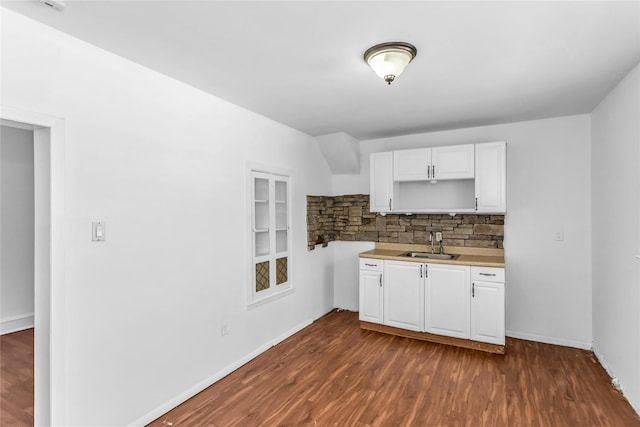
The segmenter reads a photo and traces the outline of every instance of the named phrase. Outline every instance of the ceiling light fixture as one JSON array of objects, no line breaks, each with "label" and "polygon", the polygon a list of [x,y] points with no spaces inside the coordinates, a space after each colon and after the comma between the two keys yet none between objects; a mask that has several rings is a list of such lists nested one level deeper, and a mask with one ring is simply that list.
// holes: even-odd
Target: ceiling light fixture
[{"label": "ceiling light fixture", "polygon": [[364,53],[364,59],[379,77],[383,78],[389,85],[402,73],[407,65],[414,59],[417,54],[417,48],[411,44],[403,42],[388,42],[373,46]]},{"label": "ceiling light fixture", "polygon": [[66,5],[65,0],[41,0],[39,1],[50,7],[58,11],[61,11],[65,9]]}]

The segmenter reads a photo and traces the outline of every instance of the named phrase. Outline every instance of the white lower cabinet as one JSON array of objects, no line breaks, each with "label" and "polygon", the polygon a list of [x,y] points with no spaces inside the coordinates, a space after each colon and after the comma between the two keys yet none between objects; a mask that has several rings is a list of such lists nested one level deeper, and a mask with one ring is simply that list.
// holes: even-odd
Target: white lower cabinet
[{"label": "white lower cabinet", "polygon": [[418,263],[395,261],[385,261],[384,270],[384,324],[390,326],[417,331],[423,331],[424,319],[424,264]]},{"label": "white lower cabinet", "polygon": [[383,261],[378,259],[372,259],[360,258],[359,289],[359,319],[363,321],[383,324]]},{"label": "white lower cabinet", "polygon": [[470,267],[466,266],[439,264],[426,264],[425,297],[425,331],[429,333],[467,339],[470,337]]},{"label": "white lower cabinet", "polygon": [[504,295],[504,283],[494,283],[490,282],[474,281],[472,285],[471,312],[471,334],[470,338],[473,340],[502,345],[505,345],[505,318]]},{"label": "white lower cabinet", "polygon": [[504,268],[480,267],[434,263],[423,263],[376,259],[360,258],[359,296],[360,320],[408,330],[477,341],[501,345],[505,345],[505,283]]}]

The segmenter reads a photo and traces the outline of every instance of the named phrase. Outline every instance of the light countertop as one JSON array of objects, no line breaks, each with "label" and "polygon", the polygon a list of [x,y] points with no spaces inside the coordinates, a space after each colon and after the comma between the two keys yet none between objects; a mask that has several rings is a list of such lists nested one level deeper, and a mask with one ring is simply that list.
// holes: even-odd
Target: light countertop
[{"label": "light countertop", "polygon": [[431,246],[410,244],[380,243],[376,243],[376,248],[359,254],[360,258],[369,258],[395,260],[411,262],[428,263],[436,263],[460,265],[479,266],[505,268],[504,249],[484,248],[473,248],[449,246],[444,246],[444,253],[454,255],[458,255],[455,259],[449,260],[444,260],[424,258],[412,258],[400,255],[408,251],[423,252],[431,252]]}]

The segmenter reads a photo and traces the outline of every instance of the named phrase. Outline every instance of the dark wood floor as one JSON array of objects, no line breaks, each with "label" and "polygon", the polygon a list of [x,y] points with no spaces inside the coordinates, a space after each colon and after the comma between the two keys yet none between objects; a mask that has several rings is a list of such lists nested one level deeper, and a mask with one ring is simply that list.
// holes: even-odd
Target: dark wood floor
[{"label": "dark wood floor", "polygon": [[34,394],[34,329],[26,330],[0,336],[0,426],[4,427],[13,426],[34,426],[34,406],[33,402]]},{"label": "dark wood floor", "polygon": [[[154,422],[151,426],[258,426],[592,426],[640,426],[640,420],[626,401],[610,384],[610,380],[591,352],[515,339],[507,339],[507,355],[501,356],[360,330],[356,313],[333,312],[260,356]],[[0,426],[33,426],[33,329],[0,336]]]},{"label": "dark wood floor", "polygon": [[631,426],[640,426],[640,420],[626,400],[611,386],[609,377],[590,351],[514,339],[507,339],[507,355],[496,355],[360,330],[356,313],[334,311],[226,377],[155,421],[150,426],[331,426]]}]

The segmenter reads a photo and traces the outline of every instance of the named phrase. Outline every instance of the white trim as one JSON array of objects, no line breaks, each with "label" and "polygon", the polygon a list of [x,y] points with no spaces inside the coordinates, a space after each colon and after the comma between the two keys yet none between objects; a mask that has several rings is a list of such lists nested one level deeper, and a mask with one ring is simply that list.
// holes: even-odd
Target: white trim
[{"label": "white trim", "polygon": [[264,344],[240,359],[198,383],[161,405],[129,424],[129,427],[133,427],[144,426],[148,424],[215,383],[252,360],[261,354],[313,323],[313,320],[306,320]]},{"label": "white trim", "polygon": [[291,294],[295,292],[295,288],[291,287],[283,291],[276,293],[274,293],[266,297],[252,301],[247,304],[247,310],[252,309],[274,300],[278,299]]},{"label": "white trim", "polygon": [[25,313],[25,314],[9,317],[0,320],[0,335],[2,335],[29,329],[34,327],[34,313]]},{"label": "white trim", "polygon": [[33,126],[34,130],[34,150],[39,150],[37,140],[48,144],[46,152],[40,152],[49,166],[48,222],[49,226],[49,236],[41,236],[36,229],[35,235],[36,253],[39,245],[43,246],[42,254],[47,254],[48,268],[44,276],[35,280],[34,339],[35,355],[34,368],[35,372],[34,411],[35,425],[66,425],[67,410],[66,405],[66,322],[65,254],[64,250],[65,242],[64,233],[65,211],[64,203],[65,197],[65,119],[46,114],[0,104],[0,119]]},{"label": "white trim", "polygon": [[15,128],[21,129],[23,130],[34,131],[42,128],[41,126],[25,123],[18,122],[2,118],[0,118],[0,125]]},{"label": "white trim", "polygon": [[559,338],[553,337],[542,336],[533,334],[524,333],[506,330],[506,336],[521,339],[549,344],[564,346],[583,349],[588,350],[592,350],[592,343],[587,343]]}]

